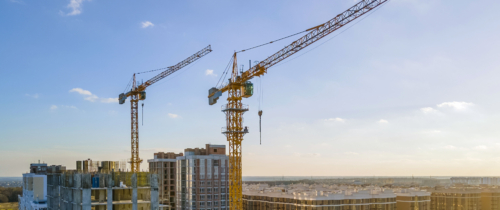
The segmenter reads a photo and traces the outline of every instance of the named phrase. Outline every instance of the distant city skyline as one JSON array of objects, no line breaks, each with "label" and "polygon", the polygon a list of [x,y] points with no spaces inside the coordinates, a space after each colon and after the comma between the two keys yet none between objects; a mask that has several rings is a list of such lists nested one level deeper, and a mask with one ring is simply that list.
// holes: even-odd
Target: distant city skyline
[{"label": "distant city skyline", "polygon": [[[470,1],[394,0],[349,27],[330,36],[270,69],[262,79],[254,79],[256,97],[242,100],[251,107],[244,117],[244,124],[250,130],[243,143],[243,176],[499,176],[500,150],[500,99],[499,42],[500,27],[493,23],[500,18],[496,9],[500,2],[488,0]],[[233,52],[293,34],[325,22],[351,6],[358,1],[267,1],[237,2],[233,1],[125,2],[74,0],[50,1],[0,0],[0,46],[3,98],[0,108],[0,177],[17,177],[26,172],[30,163],[40,160],[52,165],[65,165],[69,169],[75,169],[75,161],[84,159],[121,161],[130,158],[130,104],[119,105],[116,100],[134,73],[171,66],[210,44],[213,52],[148,89],[144,107],[144,125],[140,125],[140,157],[144,160],[141,169],[147,170],[147,161],[156,152],[176,152],[206,144],[227,144],[226,137],[219,132],[225,125],[225,116],[219,107],[227,102],[224,95],[215,106],[208,106],[207,91],[217,83]],[[263,60],[297,38],[293,37],[267,46],[238,54],[238,64],[248,68],[248,61]],[[262,118],[262,145],[259,144],[258,107],[264,110]],[[137,75],[139,82],[154,77],[155,73]],[[258,98],[262,88],[264,100],[259,103]]]}]

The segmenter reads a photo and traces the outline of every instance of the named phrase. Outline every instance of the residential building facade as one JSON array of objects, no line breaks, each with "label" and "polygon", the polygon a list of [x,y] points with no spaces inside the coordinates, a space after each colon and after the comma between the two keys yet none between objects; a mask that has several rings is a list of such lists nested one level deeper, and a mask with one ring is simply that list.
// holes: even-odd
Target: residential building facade
[{"label": "residential building facade", "polygon": [[183,153],[178,153],[178,154],[170,152],[167,153],[161,152],[157,153],[154,153],[154,159],[148,160],[150,172],[158,174],[159,184],[159,190],[160,202],[161,204],[170,205],[173,210],[176,206],[175,202],[176,200],[176,161],[176,157],[183,156]]},{"label": "residential building facade", "polygon": [[226,150],[225,145],[215,145],[207,144],[204,149],[194,148],[196,149],[185,149],[184,156],[180,156],[176,157],[176,162],[176,210],[192,210],[196,209],[203,210],[224,210],[228,209],[228,196],[229,192],[228,185],[228,158],[226,155]]}]

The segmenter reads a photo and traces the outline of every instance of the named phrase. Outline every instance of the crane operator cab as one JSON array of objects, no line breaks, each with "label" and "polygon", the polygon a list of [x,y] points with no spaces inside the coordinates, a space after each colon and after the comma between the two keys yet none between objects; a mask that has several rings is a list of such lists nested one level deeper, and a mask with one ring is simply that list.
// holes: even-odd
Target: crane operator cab
[{"label": "crane operator cab", "polygon": [[247,81],[242,85],[241,89],[242,97],[243,97],[247,98],[252,96],[253,94],[253,83],[249,82],[251,81]]}]

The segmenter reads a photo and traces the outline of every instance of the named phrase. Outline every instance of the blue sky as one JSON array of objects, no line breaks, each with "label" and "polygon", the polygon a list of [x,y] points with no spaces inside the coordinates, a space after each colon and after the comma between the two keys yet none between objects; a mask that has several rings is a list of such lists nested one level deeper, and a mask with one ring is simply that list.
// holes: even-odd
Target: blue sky
[{"label": "blue sky", "polygon": [[[258,96],[243,100],[251,107],[243,122],[251,129],[243,144],[243,176],[283,175],[292,176],[400,175],[498,175],[500,169],[491,166],[500,163],[499,101],[497,96],[500,89],[499,52],[500,15],[496,10],[500,2],[490,0],[466,1],[412,0],[391,0],[386,5],[340,34],[335,33],[270,69],[261,81],[254,79],[256,90],[263,89],[263,145],[258,145]],[[152,158],[154,152],[166,151],[180,152],[187,147],[203,147],[205,143],[227,144],[220,130],[225,124],[225,117],[219,107],[226,103],[223,96],[216,105],[208,106],[207,90],[216,84],[233,52],[286,36],[325,22],[356,3],[352,0],[336,1],[140,1],[38,1],[0,0],[0,70],[4,76],[0,85],[4,91],[0,107],[0,176],[19,176],[28,170],[29,163],[40,159],[51,164],[61,164],[74,169],[76,160],[91,158],[95,160],[123,160],[130,157],[130,103],[120,105],[112,102],[123,90],[134,73],[173,65],[211,43],[213,52],[191,65],[148,88],[144,107],[144,125],[140,127],[140,157],[145,160]],[[248,69],[248,60],[262,60],[299,37],[295,37],[264,47],[240,54],[237,59]],[[153,73],[140,75],[139,80],[154,77]]]}]

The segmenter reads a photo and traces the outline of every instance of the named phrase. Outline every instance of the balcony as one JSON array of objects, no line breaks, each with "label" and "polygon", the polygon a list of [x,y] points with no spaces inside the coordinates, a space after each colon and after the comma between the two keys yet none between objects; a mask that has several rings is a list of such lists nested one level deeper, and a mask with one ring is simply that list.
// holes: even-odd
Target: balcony
[{"label": "balcony", "polygon": [[232,108],[228,106],[228,104],[224,105],[221,106],[221,110],[222,112],[231,111],[238,111],[242,112],[249,111],[249,105],[246,105],[242,104],[240,108]]},{"label": "balcony", "polygon": [[249,132],[249,130],[248,126],[245,126],[243,130],[228,130],[227,127],[223,127],[221,128],[221,132],[222,134],[235,133],[240,133],[245,134]]}]

